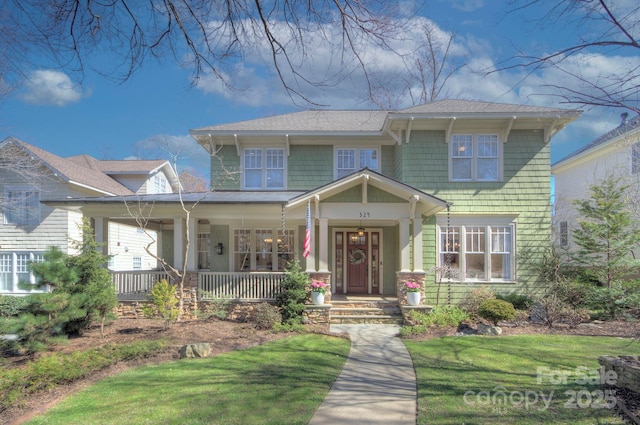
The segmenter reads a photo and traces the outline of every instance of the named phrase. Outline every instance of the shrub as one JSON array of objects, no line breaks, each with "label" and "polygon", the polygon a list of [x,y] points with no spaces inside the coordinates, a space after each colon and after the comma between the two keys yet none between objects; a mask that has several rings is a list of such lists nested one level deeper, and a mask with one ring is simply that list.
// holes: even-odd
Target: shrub
[{"label": "shrub", "polygon": [[311,283],[309,275],[303,271],[297,259],[289,263],[285,271],[286,276],[281,286],[281,292],[276,295],[276,306],[278,306],[282,315],[282,323],[288,324],[301,323],[307,297],[307,289]]},{"label": "shrub", "polygon": [[288,324],[276,323],[273,327],[273,332],[278,333],[291,333],[289,332],[302,333],[307,331],[306,327],[302,324]]},{"label": "shrub", "polygon": [[205,320],[211,318],[226,319],[229,311],[230,302],[228,298],[208,298],[207,296],[207,300],[199,302],[199,309],[197,313],[198,318]]},{"label": "shrub", "polygon": [[478,310],[480,306],[484,301],[496,298],[495,293],[493,290],[485,286],[481,286],[483,287],[476,288],[467,293],[463,299],[458,305],[458,307],[469,315],[471,319],[476,320],[480,317],[478,313]]},{"label": "shrub", "polygon": [[478,309],[479,316],[491,322],[497,326],[498,322],[501,321],[512,320],[515,316],[515,310],[514,305],[504,300],[494,299],[490,299],[483,302]]},{"label": "shrub", "polygon": [[282,316],[276,307],[268,303],[261,303],[256,306],[254,310],[252,319],[258,329],[273,329],[275,325],[279,324],[282,320]]},{"label": "shrub", "polygon": [[496,299],[506,301],[512,304],[516,310],[529,310],[535,301],[530,297],[526,295],[522,294],[514,293],[509,294],[496,294]]},{"label": "shrub", "polygon": [[143,309],[143,313],[148,317],[154,317],[156,313],[163,319],[164,327],[165,330],[169,328],[177,319],[179,315],[179,309],[177,305],[179,301],[176,295],[176,290],[175,285],[170,284],[165,278],[153,285],[150,296],[155,310],[149,306],[145,306]]},{"label": "shrub", "polygon": [[461,323],[469,319],[469,315],[458,308],[454,307],[436,307],[429,313],[424,313],[413,310],[408,313],[407,320],[412,325],[404,326],[401,330],[401,336],[405,336],[418,335],[426,332],[432,328],[456,327]]},{"label": "shrub", "polygon": [[6,318],[15,317],[25,311],[27,307],[29,302],[26,297],[10,296],[6,296],[0,295],[0,318]]},{"label": "shrub", "polygon": [[572,328],[589,319],[590,315],[588,310],[583,308],[576,308],[566,303],[556,293],[550,292],[538,298],[532,312],[532,318],[536,321],[540,321],[545,324],[550,328],[557,323],[566,323]]},{"label": "shrub", "polygon": [[635,286],[630,284],[626,286],[618,282],[612,283],[612,287],[594,287],[588,290],[585,299],[585,303],[588,308],[593,311],[596,316],[602,319],[615,319],[624,318],[630,315],[630,312],[640,308],[640,293],[634,290]]}]

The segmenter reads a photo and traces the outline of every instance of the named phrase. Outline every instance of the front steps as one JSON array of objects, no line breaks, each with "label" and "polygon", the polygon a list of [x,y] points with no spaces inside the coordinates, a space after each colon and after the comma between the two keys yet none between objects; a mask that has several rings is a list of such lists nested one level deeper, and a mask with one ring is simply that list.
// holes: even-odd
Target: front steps
[{"label": "front steps", "polygon": [[331,324],[402,324],[404,320],[398,301],[397,297],[373,296],[346,296],[333,294],[331,301]]}]

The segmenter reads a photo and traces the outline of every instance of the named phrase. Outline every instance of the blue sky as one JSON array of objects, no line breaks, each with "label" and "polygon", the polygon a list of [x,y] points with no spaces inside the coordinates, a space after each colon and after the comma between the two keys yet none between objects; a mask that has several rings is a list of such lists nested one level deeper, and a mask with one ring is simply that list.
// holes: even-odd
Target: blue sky
[{"label": "blue sky", "polygon": [[[151,59],[124,84],[115,83],[91,71],[86,72],[81,82],[79,76],[59,69],[36,68],[25,70],[29,79],[0,101],[0,140],[13,136],[63,157],[85,153],[100,159],[123,159],[143,153],[151,140],[158,139],[193,147],[194,143],[187,134],[189,129],[295,111],[299,109],[286,95],[277,79],[265,72],[259,48],[242,63],[238,63],[228,78],[246,91],[227,91],[213,76],[206,74],[196,85],[192,84],[192,73],[169,58],[158,61]],[[513,55],[516,51],[555,51],[562,41],[576,38],[580,27],[565,24],[540,27],[527,21],[530,16],[516,13],[506,14],[506,1],[482,0],[429,0],[421,7],[419,15],[409,21],[417,26],[428,22],[442,40],[455,33],[452,58],[458,60],[465,59],[468,65],[446,83],[444,98],[451,98],[571,108],[546,95],[545,82],[563,82],[564,76],[553,70],[543,70],[526,78],[522,70],[483,75],[474,71],[492,67]],[[552,161],[557,160],[619,124],[621,110],[590,109],[552,141]],[[313,98],[333,109],[372,108],[355,73],[334,87],[309,88],[307,92]],[[619,58],[596,55],[574,58],[575,65],[597,76]],[[398,72],[396,60],[371,47],[365,54],[387,78]],[[318,47],[303,67],[310,75],[317,70],[328,73],[332,63]],[[191,162],[205,173],[208,163],[204,150],[195,146]],[[408,24],[403,49],[415,33]],[[619,4],[632,3],[636,0],[620,0]],[[629,58],[636,65],[639,58]]]}]

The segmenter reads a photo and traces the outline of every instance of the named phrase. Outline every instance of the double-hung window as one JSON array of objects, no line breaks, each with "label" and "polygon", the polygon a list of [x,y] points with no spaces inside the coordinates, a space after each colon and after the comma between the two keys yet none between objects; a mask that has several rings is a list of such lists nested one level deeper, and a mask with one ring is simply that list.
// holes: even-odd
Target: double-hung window
[{"label": "double-hung window", "polygon": [[500,146],[497,134],[455,134],[451,136],[450,149],[450,179],[453,181],[496,181],[500,180]]},{"label": "double-hung window", "polygon": [[336,178],[341,178],[354,172],[361,169],[368,168],[375,171],[379,171],[379,151],[375,148],[337,148],[335,160],[336,168]]},{"label": "double-hung window", "polygon": [[40,195],[37,190],[29,189],[15,189],[7,188],[4,192],[4,199],[3,203],[4,215],[4,223],[20,225],[38,223],[40,214]]},{"label": "double-hung window", "polygon": [[510,225],[456,225],[456,226],[439,226],[439,236],[440,267],[443,272],[443,277],[458,281],[474,282],[503,281],[514,281],[514,228]]},{"label": "double-hung window", "polygon": [[153,176],[153,193],[158,193],[156,194],[164,193],[168,193],[167,186],[167,181],[165,177],[162,173],[158,173]]},{"label": "double-hung window", "polygon": [[244,189],[263,190],[285,189],[285,154],[283,148],[245,148],[243,157],[244,185]]}]

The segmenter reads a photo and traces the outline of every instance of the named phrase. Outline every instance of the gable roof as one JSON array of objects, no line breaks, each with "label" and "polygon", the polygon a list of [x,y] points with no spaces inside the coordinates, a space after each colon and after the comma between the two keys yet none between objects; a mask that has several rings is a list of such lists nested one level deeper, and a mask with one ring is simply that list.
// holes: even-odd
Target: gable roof
[{"label": "gable roof", "polygon": [[[11,144],[17,147],[35,159],[39,160],[42,164],[59,178],[68,183],[88,188],[109,196],[122,196],[131,195],[135,193],[110,176],[110,174],[128,174],[139,173],[148,174],[165,166],[171,167],[167,161],[142,161],[132,160],[110,161],[100,161],[88,155],[81,155],[68,158],[63,158],[47,151],[12,137],[8,137],[0,143],[0,147]],[[118,170],[116,172],[108,170]]]},{"label": "gable roof", "polygon": [[638,115],[630,120],[625,120],[617,127],[602,135],[578,149],[569,154],[552,164],[552,167],[572,161],[586,154],[605,146],[616,139],[624,135],[640,128],[640,115]]},{"label": "gable roof", "polygon": [[451,113],[466,114],[464,113],[477,114],[487,113],[490,114],[520,114],[524,113],[539,114],[570,114],[578,111],[574,110],[536,106],[523,105],[499,103],[453,99],[447,99],[416,106],[397,111],[400,114],[430,114]]}]

